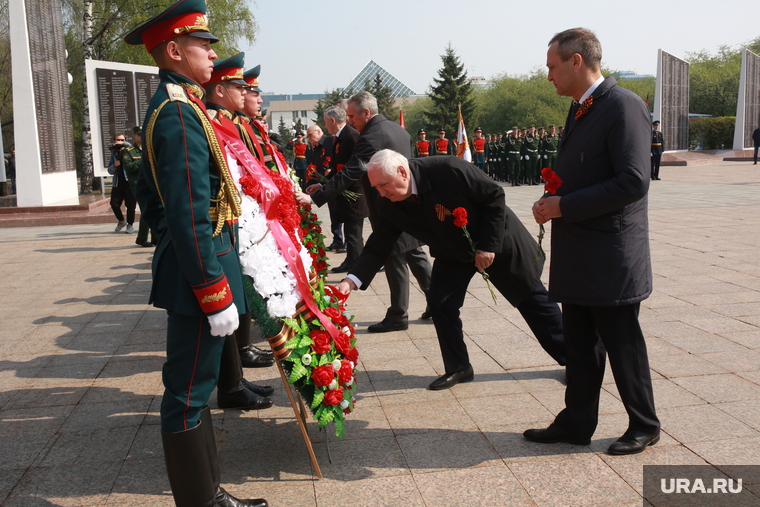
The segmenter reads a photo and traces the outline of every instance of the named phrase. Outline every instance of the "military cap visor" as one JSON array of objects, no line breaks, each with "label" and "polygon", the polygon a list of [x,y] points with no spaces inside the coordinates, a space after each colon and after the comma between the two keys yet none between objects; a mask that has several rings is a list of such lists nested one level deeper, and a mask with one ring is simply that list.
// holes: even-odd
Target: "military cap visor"
[{"label": "military cap visor", "polygon": [[244,73],[243,78],[246,83],[247,88],[252,91],[262,92],[260,91],[258,78],[261,70],[261,65],[257,65],[257,66],[249,70]]},{"label": "military cap visor", "polygon": [[426,134],[426,133],[425,129],[421,129],[418,131],[418,135],[422,134]]},{"label": "military cap visor", "polygon": [[653,122],[652,123],[653,126],[658,126],[660,125],[660,121],[655,121]]},{"label": "military cap visor", "polygon": [[205,15],[206,11],[206,5],[204,0],[180,0],[161,13],[142,24],[125,36],[125,43],[132,45],[145,45],[148,53],[161,44],[181,35],[187,35],[207,39],[214,43],[220,40],[208,31],[208,21]]},{"label": "military cap visor", "polygon": [[138,126],[133,127],[133,129],[132,129],[134,134],[141,134],[142,132],[142,127],[138,125]]},{"label": "military cap visor", "polygon": [[244,53],[241,52],[226,59],[215,62],[213,71],[210,80],[205,84],[226,83],[231,83],[246,86],[247,82],[243,79]]}]

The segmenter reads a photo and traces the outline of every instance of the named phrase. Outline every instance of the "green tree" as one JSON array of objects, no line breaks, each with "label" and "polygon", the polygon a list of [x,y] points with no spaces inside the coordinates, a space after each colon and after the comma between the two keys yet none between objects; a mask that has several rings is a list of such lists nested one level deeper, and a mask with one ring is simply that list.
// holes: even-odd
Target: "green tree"
[{"label": "green tree", "polygon": [[278,127],[278,131],[280,135],[282,145],[285,151],[286,152],[282,154],[287,158],[292,156],[292,151],[289,146],[293,136],[291,129],[286,126],[285,121],[283,116],[280,116],[280,119]]},{"label": "green tree", "polygon": [[690,65],[690,112],[702,114],[708,114],[716,117],[723,116],[735,115],[736,111],[741,67],[741,50],[731,48],[727,46],[720,46],[716,55],[703,51],[688,53],[686,59]]},{"label": "green tree", "polygon": [[329,107],[335,105],[340,99],[347,98],[349,95],[342,89],[335,89],[331,91],[325,90],[325,97],[318,100],[313,110],[317,118],[312,120],[316,124],[325,132],[325,125],[323,115],[324,111]]},{"label": "green tree", "polygon": [[[89,193],[92,189],[92,163],[86,152],[89,135],[89,118],[86,106],[88,102],[84,80],[84,61],[88,58],[134,64],[155,65],[143,46],[129,46],[123,42],[123,37],[141,22],[159,13],[167,7],[165,2],[138,0],[62,0],[64,18],[66,46],[69,54],[68,68],[74,79],[70,89],[77,164],[82,178],[81,193]],[[254,43],[258,26],[246,0],[207,0],[210,29],[221,41],[213,46],[220,59],[236,53],[238,45]]]},{"label": "green tree", "polygon": [[456,132],[458,124],[458,108],[461,103],[463,118],[467,127],[472,124],[475,107],[472,86],[464,69],[464,65],[449,44],[441,57],[443,66],[438,72],[438,78],[433,78],[435,85],[431,87],[430,96],[432,103],[432,107],[426,111],[427,126],[431,130],[436,130],[441,127],[445,128],[448,132]]},{"label": "green tree", "polygon": [[376,97],[378,105],[378,113],[393,121],[398,120],[398,116],[399,108],[395,106],[395,100],[392,94],[392,89],[388,86],[383,85],[381,76],[378,71],[370,87],[368,84],[365,88]]},{"label": "green tree", "polygon": [[14,146],[13,133],[12,81],[11,70],[11,52],[9,36],[9,27],[8,0],[0,0],[0,126],[2,127],[3,143],[4,150],[9,153]]}]

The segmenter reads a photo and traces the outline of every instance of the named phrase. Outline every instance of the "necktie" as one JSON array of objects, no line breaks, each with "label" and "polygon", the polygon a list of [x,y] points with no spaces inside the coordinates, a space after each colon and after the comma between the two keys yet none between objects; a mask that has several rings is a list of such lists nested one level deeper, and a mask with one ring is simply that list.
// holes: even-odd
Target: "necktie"
[{"label": "necktie", "polygon": [[593,104],[593,95],[591,95],[581,103],[576,111],[575,116],[575,120],[578,120],[589,111],[590,108]]}]

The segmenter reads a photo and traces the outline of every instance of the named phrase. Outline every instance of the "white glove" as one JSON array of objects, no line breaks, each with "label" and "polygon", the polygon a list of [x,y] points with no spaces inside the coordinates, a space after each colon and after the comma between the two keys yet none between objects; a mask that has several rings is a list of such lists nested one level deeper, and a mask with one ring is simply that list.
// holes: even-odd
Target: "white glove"
[{"label": "white glove", "polygon": [[239,323],[239,317],[236,306],[233,304],[221,312],[213,315],[209,315],[208,319],[211,329],[211,336],[227,336],[233,334],[238,327]]},{"label": "white glove", "polygon": [[543,157],[544,159],[548,159],[548,155],[545,154]]},{"label": "white glove", "polygon": [[525,161],[529,160],[529,156],[527,154],[525,157],[524,155],[524,160],[527,160]]}]

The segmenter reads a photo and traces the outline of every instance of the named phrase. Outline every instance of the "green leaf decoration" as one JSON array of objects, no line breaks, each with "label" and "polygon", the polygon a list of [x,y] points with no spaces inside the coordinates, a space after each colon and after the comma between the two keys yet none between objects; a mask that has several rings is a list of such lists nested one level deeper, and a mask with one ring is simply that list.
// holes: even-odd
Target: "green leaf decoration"
[{"label": "green leaf decoration", "polygon": [[314,394],[314,398],[310,406],[312,410],[316,409],[316,408],[324,399],[324,392],[320,390],[316,390]]},{"label": "green leaf decoration", "polygon": [[337,437],[342,440],[344,436],[345,420],[342,418],[339,418],[335,419],[335,431]]},{"label": "green leaf decoration", "polygon": [[307,370],[302,363],[298,362],[294,362],[292,370],[289,379],[289,383],[294,383],[305,375],[307,374]]}]

